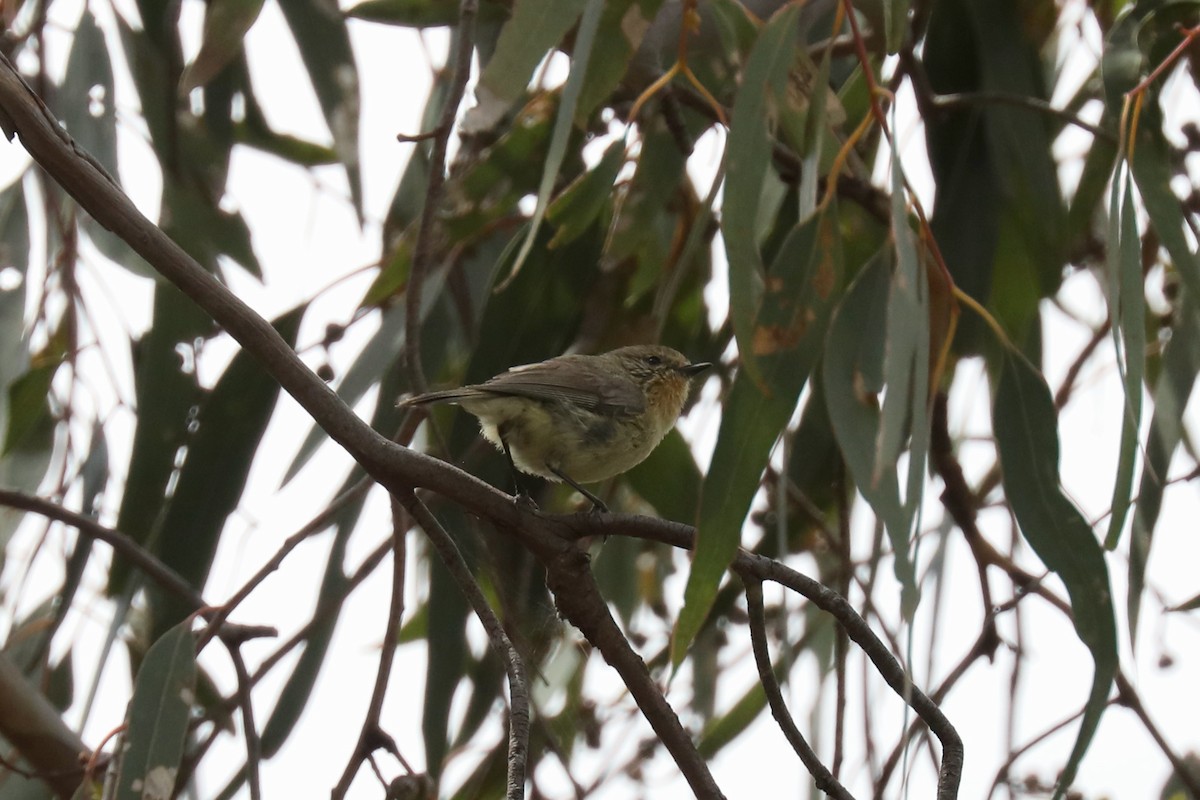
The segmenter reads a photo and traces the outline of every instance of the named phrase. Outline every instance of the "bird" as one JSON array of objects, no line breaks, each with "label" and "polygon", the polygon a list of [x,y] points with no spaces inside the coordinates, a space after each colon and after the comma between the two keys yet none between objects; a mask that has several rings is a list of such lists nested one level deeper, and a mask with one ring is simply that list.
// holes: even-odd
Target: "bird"
[{"label": "bird", "polygon": [[691,363],[683,354],[667,346],[641,344],[624,347],[598,355],[569,354],[530,364],[513,367],[481,383],[420,394],[398,401],[397,407],[416,407],[441,403],[456,404],[479,419],[483,436],[504,453],[512,467],[517,499],[532,503],[521,487],[518,472],[567,483],[592,502],[594,511],[607,512],[607,505],[581,484],[596,483],[627,471],[644,460],[658,446],[680,416],[689,393],[691,379],[713,366],[707,362]]}]

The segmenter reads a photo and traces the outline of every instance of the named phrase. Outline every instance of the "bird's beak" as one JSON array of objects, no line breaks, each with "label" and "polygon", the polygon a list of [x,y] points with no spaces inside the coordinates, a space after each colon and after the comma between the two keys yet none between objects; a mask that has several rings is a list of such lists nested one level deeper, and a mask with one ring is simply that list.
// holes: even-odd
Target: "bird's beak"
[{"label": "bird's beak", "polygon": [[712,364],[708,362],[699,362],[677,368],[680,373],[689,378],[693,377],[701,373],[710,368]]}]

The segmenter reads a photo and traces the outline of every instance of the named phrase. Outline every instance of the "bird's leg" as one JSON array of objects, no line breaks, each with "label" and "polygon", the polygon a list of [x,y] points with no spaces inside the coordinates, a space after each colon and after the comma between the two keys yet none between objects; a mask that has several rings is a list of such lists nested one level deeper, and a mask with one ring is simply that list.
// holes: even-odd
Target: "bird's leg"
[{"label": "bird's leg", "polygon": [[592,502],[594,512],[602,512],[607,513],[609,510],[607,506],[601,499],[578,483],[553,465],[547,464],[547,468],[563,481],[571,486],[586,498]]},{"label": "bird's leg", "polygon": [[539,508],[531,496],[522,485],[519,471],[516,466],[507,439],[502,431],[498,433],[504,453],[510,466],[514,488],[514,500],[520,505],[535,509]]}]

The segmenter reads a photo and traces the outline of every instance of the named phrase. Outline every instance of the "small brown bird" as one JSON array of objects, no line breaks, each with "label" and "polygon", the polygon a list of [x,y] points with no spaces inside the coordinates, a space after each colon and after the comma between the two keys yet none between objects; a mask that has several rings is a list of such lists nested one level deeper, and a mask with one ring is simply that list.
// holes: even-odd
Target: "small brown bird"
[{"label": "small brown bird", "polygon": [[566,482],[590,500],[597,510],[608,511],[604,503],[580,484],[601,481],[624,472],[643,461],[673,427],[688,396],[691,378],[712,366],[708,363],[690,363],[682,354],[666,346],[634,345],[599,355],[565,355],[537,363],[514,367],[480,384],[423,394],[398,402],[399,407],[454,402],[479,419],[484,437],[504,452],[515,471]]}]

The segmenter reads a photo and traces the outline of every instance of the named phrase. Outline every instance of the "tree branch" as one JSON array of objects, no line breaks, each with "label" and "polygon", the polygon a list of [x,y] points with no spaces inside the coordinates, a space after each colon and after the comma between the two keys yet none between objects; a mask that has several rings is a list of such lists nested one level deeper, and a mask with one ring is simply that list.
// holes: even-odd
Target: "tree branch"
[{"label": "tree branch", "polygon": [[0,505],[31,512],[76,528],[82,534],[105,543],[167,592],[178,597],[190,605],[192,610],[200,610],[209,606],[202,596],[179,574],[147,551],[131,538],[120,532],[101,525],[92,519],[47,500],[6,489],[0,488]]},{"label": "tree branch", "polygon": [[421,361],[420,345],[421,337],[421,304],[423,283],[429,269],[432,256],[435,218],[445,180],[445,165],[449,140],[469,76],[474,47],[474,30],[479,0],[461,0],[455,41],[453,73],[450,87],[434,134],[430,159],[428,183],[413,252],[411,269],[405,293],[406,311],[406,363],[413,390],[418,393],[427,391],[428,387]]},{"label": "tree branch", "polygon": [[784,700],[770,660],[766,638],[765,615],[761,582],[756,580],[746,580],[745,587],[752,647],[760,679],[774,718],[799,758],[814,780],[817,789],[839,800],[854,800],[853,796],[820,761],[795,724]]}]

